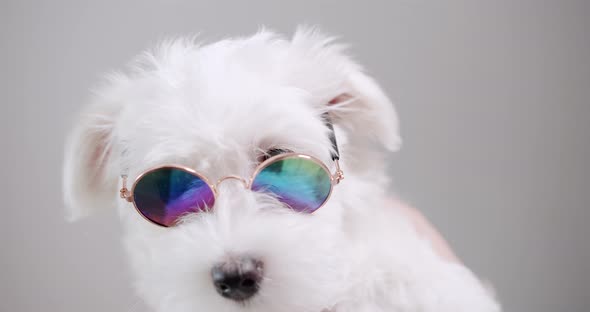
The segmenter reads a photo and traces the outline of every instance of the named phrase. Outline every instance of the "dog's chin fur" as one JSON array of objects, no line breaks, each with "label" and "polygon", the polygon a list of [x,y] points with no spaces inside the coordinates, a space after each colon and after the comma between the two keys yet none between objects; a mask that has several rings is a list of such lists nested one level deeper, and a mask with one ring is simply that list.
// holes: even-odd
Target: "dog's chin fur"
[{"label": "dog's chin fur", "polygon": [[[82,114],[67,143],[64,171],[65,198],[71,219],[77,219],[98,210],[118,207],[125,230],[125,242],[138,293],[154,310],[164,312],[214,311],[305,312],[422,311],[426,312],[499,311],[499,306],[474,275],[460,264],[448,262],[437,256],[427,241],[420,237],[407,219],[391,204],[387,204],[384,152],[396,150],[400,143],[395,112],[391,103],[377,84],[329,38],[309,29],[301,29],[289,40],[264,30],[251,37],[226,40],[202,46],[190,39],[178,39],[163,43],[154,51],[140,55],[127,74],[113,74],[97,94],[95,101]],[[210,211],[184,217],[176,227],[159,227],[144,220],[129,203],[118,198],[122,172],[132,181],[145,170],[162,164],[177,164],[193,168],[213,182],[227,175],[250,176],[265,150],[279,148],[311,155],[321,160],[334,172],[328,129],[321,118],[326,111],[332,117],[340,149],[341,165],[346,177],[334,190],[328,202],[312,215],[293,212],[270,196],[246,190],[237,180],[227,180],[220,185],[215,205]],[[223,298],[213,288],[210,272],[214,264],[245,255],[264,261],[264,276],[258,293],[250,300],[240,303]]]}]

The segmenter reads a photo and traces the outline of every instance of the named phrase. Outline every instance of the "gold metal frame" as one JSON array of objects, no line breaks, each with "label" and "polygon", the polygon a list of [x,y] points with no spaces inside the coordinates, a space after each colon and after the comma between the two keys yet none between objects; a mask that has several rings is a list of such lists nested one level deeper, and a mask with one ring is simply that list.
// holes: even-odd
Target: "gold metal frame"
[{"label": "gold metal frame", "polygon": [[215,184],[211,184],[205,176],[186,166],[172,164],[159,166],[147,170],[142,173],[135,179],[131,189],[127,189],[127,176],[122,174],[122,186],[120,190],[120,197],[133,204],[136,211],[146,220],[159,226],[166,227],[151,220],[144,216],[137,206],[133,196],[133,192],[138,182],[147,174],[163,168],[172,168],[186,171],[198,177],[202,180],[209,186],[213,193],[215,202],[218,195],[218,185],[223,182],[231,179],[240,181],[247,190],[252,190],[252,184],[257,175],[270,164],[283,159],[290,158],[301,158],[313,161],[321,167],[330,177],[331,184],[328,195],[322,204],[316,209],[312,213],[318,210],[324,206],[326,202],[330,199],[334,186],[340,183],[344,178],[344,174],[339,165],[338,159],[334,159],[336,171],[333,175],[327,166],[320,160],[312,156],[292,152],[273,156],[259,164],[251,175],[248,180],[236,175],[230,175],[220,178]]}]

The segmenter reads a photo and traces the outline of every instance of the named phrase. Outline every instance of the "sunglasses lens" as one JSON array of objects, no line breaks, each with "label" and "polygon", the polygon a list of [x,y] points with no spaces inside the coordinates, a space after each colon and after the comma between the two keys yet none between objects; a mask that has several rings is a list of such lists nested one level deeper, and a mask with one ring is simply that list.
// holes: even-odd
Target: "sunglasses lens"
[{"label": "sunglasses lens", "polygon": [[267,192],[276,195],[278,199],[287,204],[295,211],[311,213],[318,209],[328,198],[332,187],[330,173],[321,165],[315,161],[306,157],[300,156],[295,156],[282,159],[270,163],[258,173],[252,183],[252,190],[262,192]]},{"label": "sunglasses lens", "polygon": [[133,197],[137,208],[143,216],[155,223],[164,226],[172,226],[182,216],[188,213],[201,211],[213,206],[214,202],[214,194],[212,190],[204,180],[192,173],[182,169],[170,167],[164,167],[149,172],[142,176],[133,189]]}]

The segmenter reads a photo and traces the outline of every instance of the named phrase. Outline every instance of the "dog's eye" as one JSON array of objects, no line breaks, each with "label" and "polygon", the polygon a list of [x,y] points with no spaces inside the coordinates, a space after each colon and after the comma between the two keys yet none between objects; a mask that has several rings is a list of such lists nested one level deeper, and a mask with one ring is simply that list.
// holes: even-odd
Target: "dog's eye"
[{"label": "dog's eye", "polygon": [[274,156],[282,154],[291,152],[290,150],[278,148],[272,148],[266,151],[257,158],[258,162],[261,163],[270,158]]}]

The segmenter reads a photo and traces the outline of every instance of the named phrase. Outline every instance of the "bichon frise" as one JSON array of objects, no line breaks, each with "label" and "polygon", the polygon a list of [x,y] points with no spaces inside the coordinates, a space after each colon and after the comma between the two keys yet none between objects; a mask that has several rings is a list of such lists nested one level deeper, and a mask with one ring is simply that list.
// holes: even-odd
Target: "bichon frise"
[{"label": "bichon frise", "polygon": [[188,39],[172,40],[137,58],[128,74],[112,74],[91,105],[84,110],[67,143],[64,168],[64,192],[71,219],[76,219],[98,210],[118,208],[125,231],[124,239],[139,296],[157,312],[232,312],[410,312],[495,312],[501,310],[491,294],[467,268],[442,256],[417,227],[410,214],[388,192],[384,155],[399,148],[398,124],[393,105],[380,87],[331,38],[309,29],[299,29],[290,41],[265,30],[250,37],[226,40],[201,46]]}]

